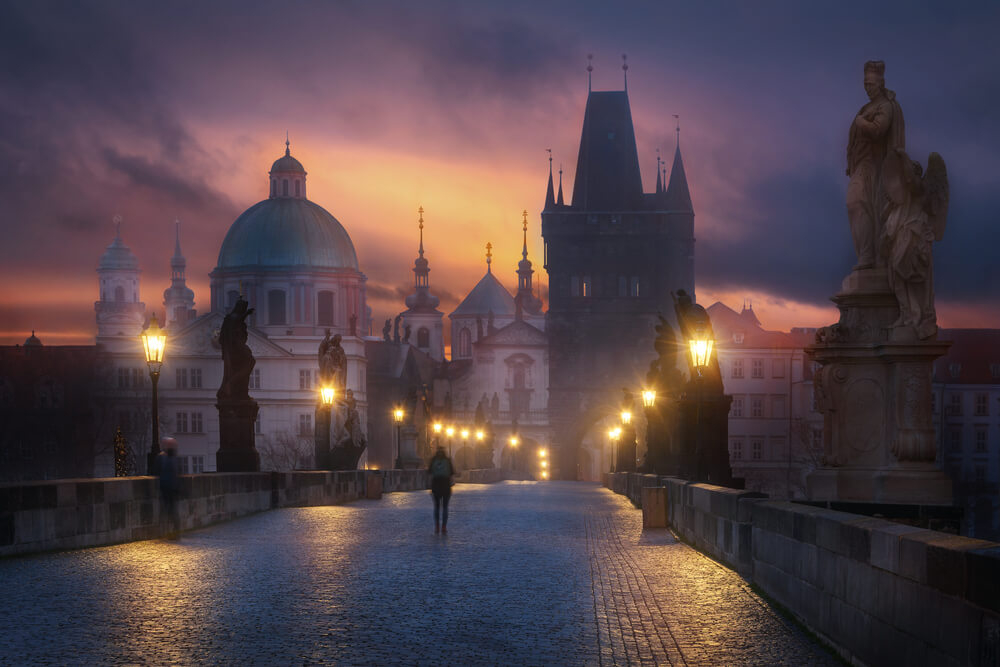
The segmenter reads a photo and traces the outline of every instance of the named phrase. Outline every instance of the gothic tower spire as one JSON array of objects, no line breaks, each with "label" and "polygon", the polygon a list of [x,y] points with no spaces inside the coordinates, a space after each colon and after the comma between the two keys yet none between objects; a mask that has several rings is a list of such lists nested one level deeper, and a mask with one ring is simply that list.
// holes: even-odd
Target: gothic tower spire
[{"label": "gothic tower spire", "polygon": [[165,321],[167,326],[183,326],[195,318],[196,314],[194,307],[194,292],[186,286],[185,272],[186,260],[181,250],[179,235],[180,220],[175,220],[175,251],[170,261],[171,271],[171,285],[163,293],[164,299],[163,304],[166,311]]},{"label": "gothic tower spire", "polygon": [[553,181],[552,164],[552,149],[550,148],[545,150],[548,152],[549,170],[545,204],[544,208],[547,210],[551,209],[555,204]]}]

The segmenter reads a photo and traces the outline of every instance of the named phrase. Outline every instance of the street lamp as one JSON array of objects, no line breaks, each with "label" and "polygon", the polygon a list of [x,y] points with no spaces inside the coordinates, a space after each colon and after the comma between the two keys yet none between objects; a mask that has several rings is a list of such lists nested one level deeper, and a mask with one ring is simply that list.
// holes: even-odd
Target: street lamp
[{"label": "street lamp", "polygon": [[612,451],[611,472],[616,472],[616,468],[617,440],[621,433],[621,427],[616,427],[609,430],[608,435],[612,443]]},{"label": "street lamp", "polygon": [[622,424],[625,426],[629,425],[631,423],[632,413],[628,410],[623,410],[620,415]]},{"label": "street lamp", "polygon": [[316,412],[316,421],[314,429],[314,448],[315,464],[318,469],[326,469],[329,465],[330,443],[332,411],[336,396],[335,388],[330,385],[324,385],[319,388],[319,402]]},{"label": "street lamp", "polygon": [[512,469],[516,471],[517,467],[516,464],[517,462],[516,449],[519,443],[519,439],[516,434],[512,434],[509,439],[509,443],[512,449],[511,453],[511,457]]},{"label": "street lamp", "polygon": [[700,326],[692,332],[688,342],[692,361],[692,365],[696,370],[699,377],[702,377],[702,369],[709,365],[714,345],[714,342],[710,336],[708,331],[704,326]]},{"label": "street lamp", "polygon": [[656,391],[651,389],[647,389],[642,391],[642,396],[643,404],[645,408],[650,408],[654,407],[656,399]]},{"label": "street lamp", "polygon": [[321,401],[324,406],[328,408],[332,406],[335,398],[335,388],[331,386],[323,386],[320,390]]},{"label": "street lamp", "polygon": [[158,381],[165,351],[166,332],[159,327],[154,313],[147,328],[140,335],[146,362],[148,367],[152,385],[152,441],[147,463],[147,474],[154,474],[158,455],[160,454],[158,419]]},{"label": "street lamp", "polygon": [[452,449],[452,439],[454,435],[455,431],[454,427],[450,425],[446,427],[445,432],[448,439],[449,453],[449,458],[452,458],[453,454]]},{"label": "street lamp", "polygon": [[397,451],[396,464],[397,469],[402,469],[401,444],[400,429],[405,415],[404,410],[400,407],[396,407],[393,411],[393,417],[396,427],[396,447]]}]

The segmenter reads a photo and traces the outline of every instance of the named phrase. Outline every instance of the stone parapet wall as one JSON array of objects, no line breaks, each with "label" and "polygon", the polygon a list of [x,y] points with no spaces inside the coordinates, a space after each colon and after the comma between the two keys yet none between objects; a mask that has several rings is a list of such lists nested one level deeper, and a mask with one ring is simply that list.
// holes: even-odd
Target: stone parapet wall
[{"label": "stone parapet wall", "polygon": [[500,482],[509,479],[524,479],[525,475],[519,475],[497,468],[490,468],[488,469],[474,469],[462,471],[458,476],[457,481],[461,483],[487,484]]},{"label": "stone parapet wall", "polygon": [[[657,481],[667,489],[667,516],[672,529],[683,539],[741,573],[854,663],[926,665],[1000,664],[1000,544],[913,527],[884,520],[766,498],[762,495],[661,476]],[[620,473],[605,475],[605,486],[641,505],[641,489],[652,476]]]},{"label": "stone parapet wall", "polygon": [[[154,476],[125,478],[81,479],[18,483],[0,485],[0,556],[103,545],[158,537],[165,534],[168,525],[162,521],[158,481]],[[370,476],[385,476],[383,490],[387,492],[426,488],[425,471],[374,471],[353,470],[244,473],[212,473],[180,476],[179,516],[184,530],[205,526],[276,508],[339,504],[365,497]]]}]

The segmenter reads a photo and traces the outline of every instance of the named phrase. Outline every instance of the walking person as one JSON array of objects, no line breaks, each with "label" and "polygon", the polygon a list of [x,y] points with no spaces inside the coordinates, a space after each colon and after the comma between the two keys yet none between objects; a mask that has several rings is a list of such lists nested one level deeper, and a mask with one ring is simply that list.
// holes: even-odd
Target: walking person
[{"label": "walking person", "polygon": [[455,470],[451,460],[447,455],[444,448],[439,446],[429,465],[428,474],[431,480],[431,490],[434,501],[434,511],[435,533],[447,533],[448,511],[448,506],[452,491],[452,479],[455,474]]},{"label": "walking person", "polygon": [[177,456],[177,441],[173,438],[168,437],[161,440],[162,450],[158,458],[158,472],[161,501],[161,521],[165,518],[169,524],[167,536],[172,539],[178,539],[180,531],[180,520],[177,505],[177,501],[179,493],[179,474]]}]

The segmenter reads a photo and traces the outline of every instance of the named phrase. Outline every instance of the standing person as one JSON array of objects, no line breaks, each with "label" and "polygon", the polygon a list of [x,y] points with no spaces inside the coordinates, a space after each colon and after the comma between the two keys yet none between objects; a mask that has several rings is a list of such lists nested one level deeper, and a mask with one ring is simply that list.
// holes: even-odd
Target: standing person
[{"label": "standing person", "polygon": [[177,505],[177,500],[179,492],[179,478],[178,463],[176,455],[177,449],[177,441],[173,438],[168,437],[161,439],[162,450],[158,462],[158,471],[162,513],[161,518],[165,517],[169,522],[168,537],[175,538],[179,536],[180,528],[180,522]]},{"label": "standing person", "polygon": [[435,533],[447,533],[448,509],[448,504],[451,496],[452,478],[455,474],[455,470],[451,460],[447,455],[444,448],[439,446],[429,465],[428,471],[431,481],[431,490],[434,502]]}]

